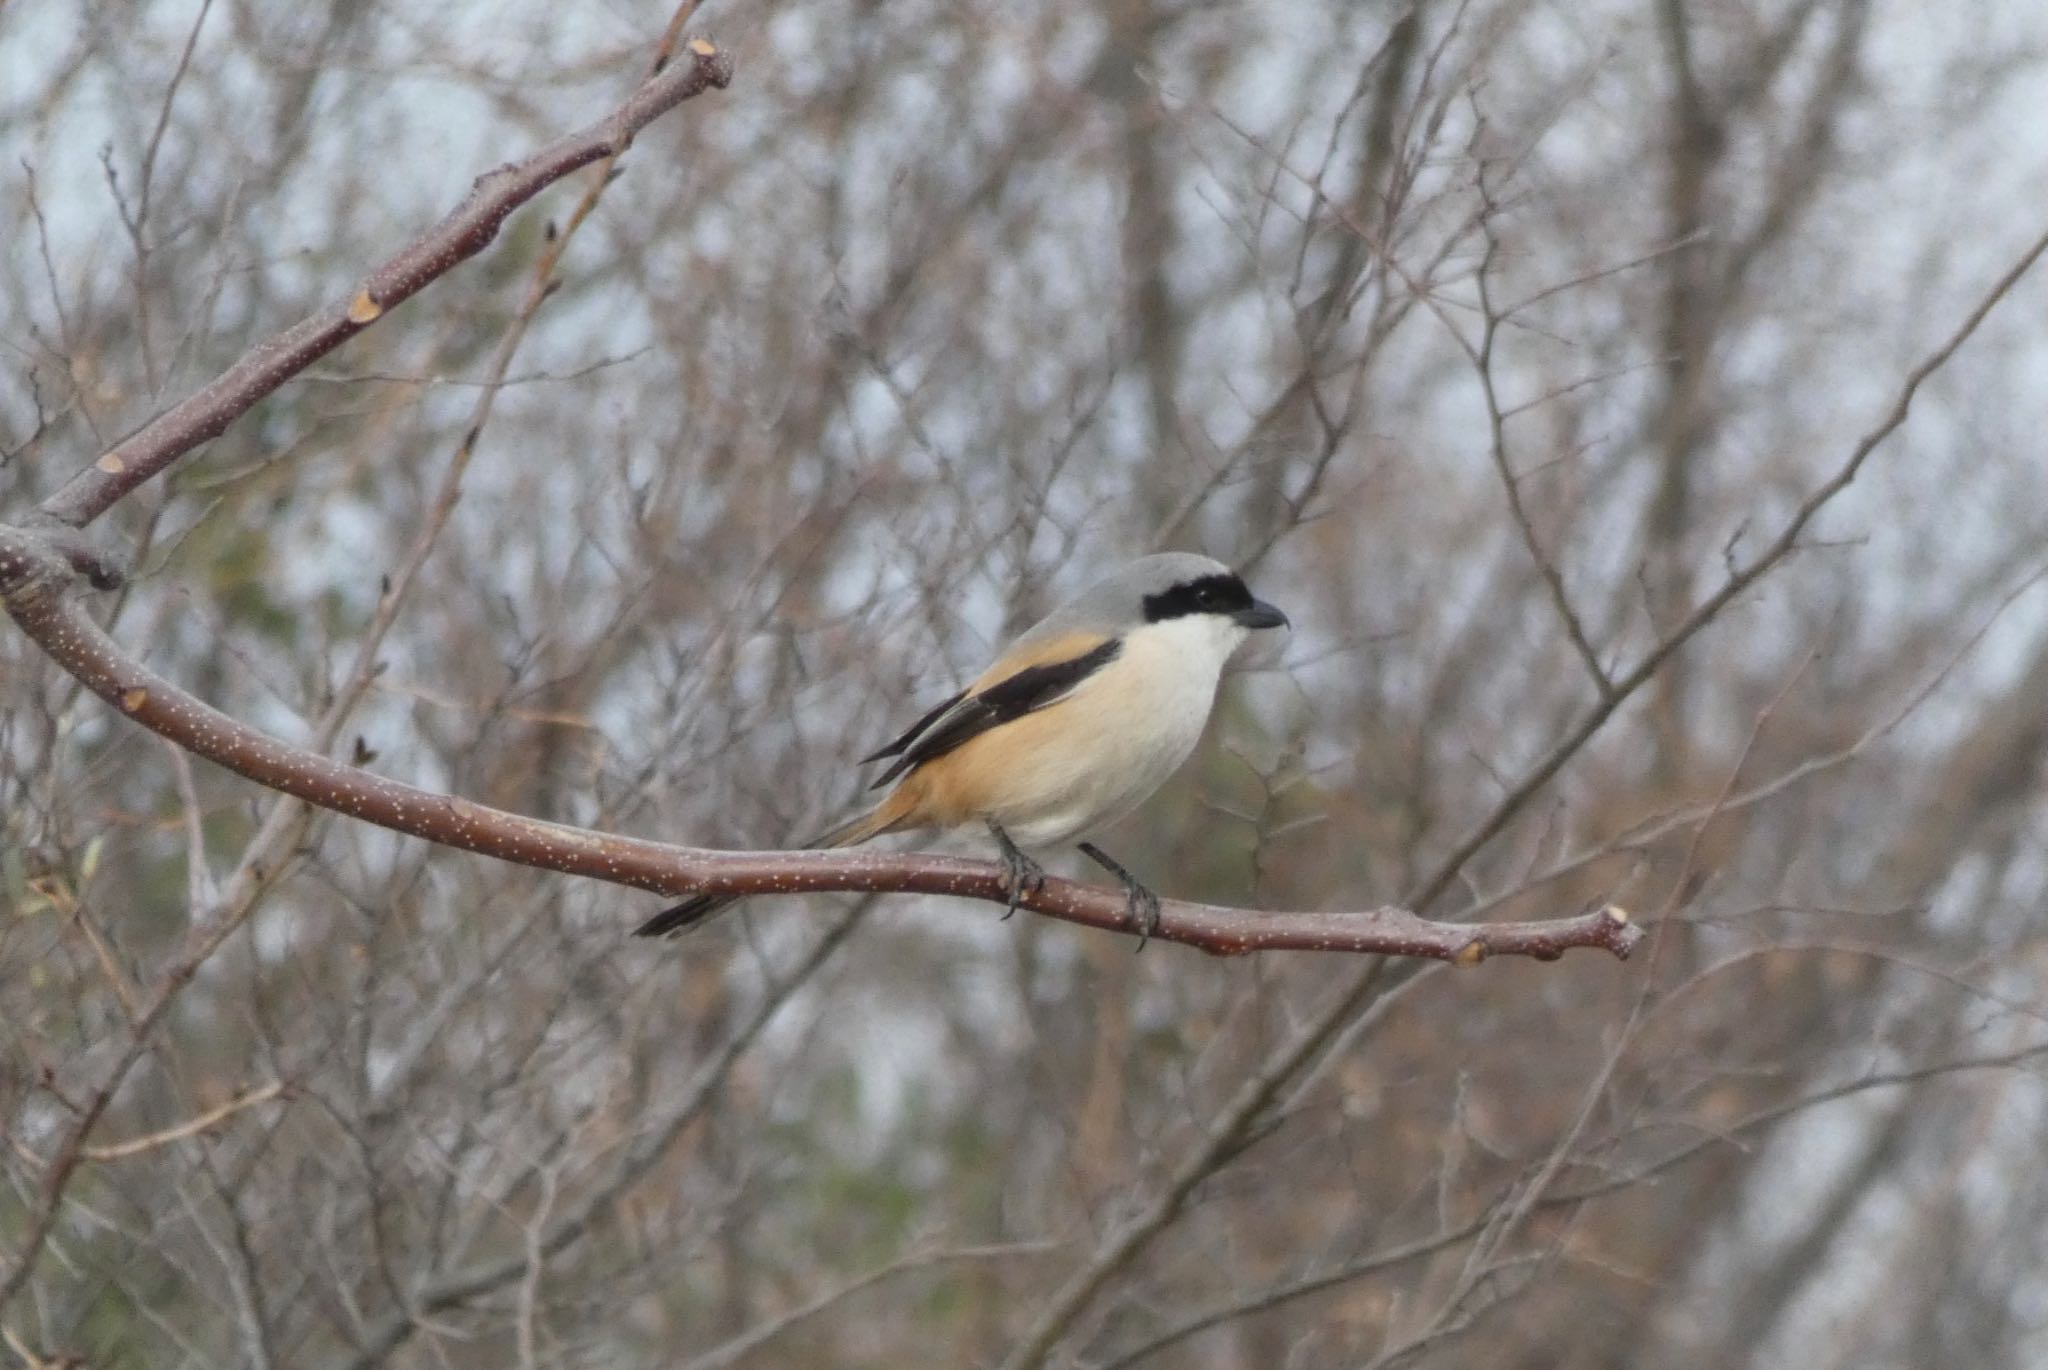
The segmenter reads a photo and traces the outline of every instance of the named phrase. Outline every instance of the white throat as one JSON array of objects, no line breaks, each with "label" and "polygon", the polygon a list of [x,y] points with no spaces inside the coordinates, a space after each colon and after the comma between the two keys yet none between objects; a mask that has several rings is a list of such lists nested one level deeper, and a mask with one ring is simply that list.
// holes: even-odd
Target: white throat
[{"label": "white throat", "polygon": [[1127,650],[1135,649],[1158,653],[1186,673],[1190,681],[1203,681],[1212,690],[1228,660],[1249,635],[1249,630],[1227,617],[1216,614],[1191,614],[1146,624],[1126,635]]}]

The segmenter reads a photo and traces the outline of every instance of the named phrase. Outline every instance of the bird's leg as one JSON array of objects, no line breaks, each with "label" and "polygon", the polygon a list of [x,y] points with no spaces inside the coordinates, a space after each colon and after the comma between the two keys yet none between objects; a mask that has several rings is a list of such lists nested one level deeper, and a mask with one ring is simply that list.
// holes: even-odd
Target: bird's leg
[{"label": "bird's leg", "polygon": [[1045,877],[1043,869],[1038,863],[1016,846],[1002,827],[992,819],[987,821],[987,826],[999,848],[1006,878],[1008,900],[1004,920],[1015,914],[1024,891],[1035,891],[1043,885]]},{"label": "bird's leg", "polygon": [[1159,897],[1143,885],[1115,860],[1090,842],[1079,843],[1079,850],[1097,864],[1120,880],[1125,890],[1127,915],[1140,931],[1136,951],[1142,951],[1150,937],[1159,928],[1161,905]]}]

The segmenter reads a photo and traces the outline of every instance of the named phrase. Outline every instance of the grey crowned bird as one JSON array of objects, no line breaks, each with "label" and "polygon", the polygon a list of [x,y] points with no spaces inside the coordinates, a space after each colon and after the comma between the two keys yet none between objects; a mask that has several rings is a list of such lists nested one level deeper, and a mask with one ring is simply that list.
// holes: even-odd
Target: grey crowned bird
[{"label": "grey crowned bird", "polygon": [[[1012,913],[1023,891],[1041,883],[1044,873],[1024,849],[1042,850],[1071,842],[1123,884],[1132,920],[1148,938],[1159,920],[1159,899],[1089,839],[1139,806],[1188,759],[1204,731],[1226,661],[1252,632],[1289,625],[1282,611],[1253,597],[1239,576],[1216,560],[1189,553],[1165,553],[1132,561],[1056,609],[1014,641],[985,672],[861,763],[893,758],[873,786],[895,785],[877,806],[806,845],[815,848],[845,848],[888,833],[985,827],[1002,853]],[[704,894],[665,909],[636,929],[639,936],[672,936],[699,923],[741,896]]]}]

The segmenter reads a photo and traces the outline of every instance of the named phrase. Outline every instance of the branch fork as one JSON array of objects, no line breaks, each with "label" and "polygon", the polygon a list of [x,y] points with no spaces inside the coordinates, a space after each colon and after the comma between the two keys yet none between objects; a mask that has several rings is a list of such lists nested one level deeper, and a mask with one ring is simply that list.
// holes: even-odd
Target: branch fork
[{"label": "branch fork", "polygon": [[83,578],[95,589],[106,591],[117,589],[125,582],[125,571],[117,561],[73,528],[41,512],[33,512],[19,525],[0,524],[0,603],[17,594],[39,587],[59,590]]}]

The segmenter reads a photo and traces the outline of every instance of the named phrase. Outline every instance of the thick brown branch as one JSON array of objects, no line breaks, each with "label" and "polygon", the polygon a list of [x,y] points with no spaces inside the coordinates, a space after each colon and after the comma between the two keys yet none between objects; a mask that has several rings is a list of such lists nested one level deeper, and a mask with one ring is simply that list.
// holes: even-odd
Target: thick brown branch
[{"label": "thick brown branch", "polygon": [[683,101],[730,82],[731,60],[708,41],[698,39],[684,45],[685,58],[649,78],[611,115],[520,160],[479,176],[467,198],[437,225],[367,275],[346,301],[339,301],[255,346],[226,372],[112,448],[43,503],[40,512],[65,525],[81,529],[122,498],[201,445],[220,435],[241,415],[322,356],[367,327],[392,308],[488,245],[512,212],[550,184],[591,163],[623,153],[641,129]]},{"label": "thick brown branch", "polygon": [[[0,529],[0,584],[17,583],[5,605],[18,625],[67,671],[122,713],[172,742],[272,789],[336,812],[438,843],[530,866],[668,894],[701,893],[767,894],[836,891],[882,891],[950,895],[1002,903],[1008,898],[1002,871],[996,864],[935,855],[855,852],[716,852],[558,825],[413,787],[283,742],[221,713],[133,661],[103,632],[56,577],[22,565],[37,549],[13,530]],[[1434,923],[1398,908],[1332,913],[1254,911],[1167,900],[1155,937],[1223,955],[1282,949],[1358,952],[1431,958],[1469,966],[1494,955],[1525,955],[1549,961],[1572,947],[1598,947],[1625,958],[1644,934],[1615,908],[1554,921],[1471,925]],[[1065,880],[1050,880],[1018,902],[1038,913],[1106,931],[1136,932],[1121,893]]]}]

